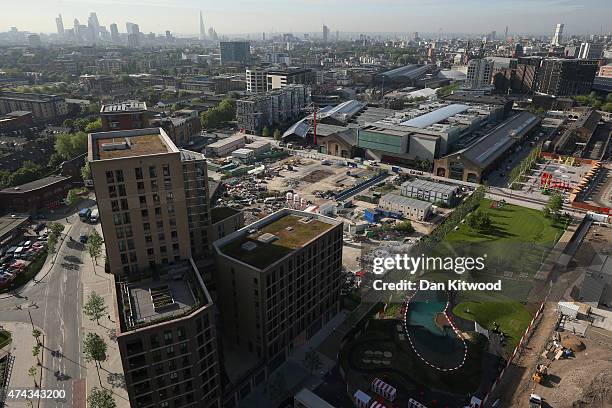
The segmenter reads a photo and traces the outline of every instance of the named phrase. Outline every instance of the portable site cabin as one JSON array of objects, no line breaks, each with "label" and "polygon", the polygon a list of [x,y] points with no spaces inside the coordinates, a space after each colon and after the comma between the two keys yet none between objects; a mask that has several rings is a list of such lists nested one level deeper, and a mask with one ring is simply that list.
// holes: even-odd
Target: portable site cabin
[{"label": "portable site cabin", "polygon": [[560,313],[571,318],[572,319],[576,319],[578,313],[580,308],[580,306],[575,304],[572,302],[567,302],[559,301],[558,304],[558,308]]},{"label": "portable site cabin", "polygon": [[392,402],[395,400],[397,391],[394,387],[377,378],[375,378],[372,383],[372,390],[386,399]]},{"label": "portable site cabin", "polygon": [[387,408],[387,406],[385,404],[378,401],[374,400],[371,404],[369,408]]},{"label": "portable site cabin", "polygon": [[361,390],[357,390],[354,395],[354,401],[357,407],[360,408],[369,408],[369,405],[373,398]]}]

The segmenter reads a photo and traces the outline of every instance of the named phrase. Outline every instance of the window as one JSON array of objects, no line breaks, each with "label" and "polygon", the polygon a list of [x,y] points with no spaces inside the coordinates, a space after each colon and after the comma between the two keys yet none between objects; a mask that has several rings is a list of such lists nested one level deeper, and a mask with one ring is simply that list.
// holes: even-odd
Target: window
[{"label": "window", "polygon": [[158,184],[156,180],[151,180],[150,185],[151,183],[151,190],[154,191],[158,191]]},{"label": "window", "polygon": [[118,188],[119,196],[126,196],[126,194],[125,185],[121,184],[122,185],[118,185]]},{"label": "window", "polygon": [[163,224],[163,220],[158,220],[156,223],[156,227],[159,229],[163,229],[164,225]]},{"label": "window", "polygon": [[137,188],[139,193],[144,192],[144,182],[137,182]]},{"label": "window", "polygon": [[159,233],[158,235],[158,239],[160,242],[164,242],[165,240],[165,234],[163,233]]},{"label": "window", "polygon": [[120,183],[124,182],[123,170],[116,170],[115,173],[116,180],[119,184]]},{"label": "window", "polygon": [[109,186],[108,187],[109,197],[113,198],[117,197],[116,189],[115,186],[111,185]]},{"label": "window", "polygon": [[153,199],[153,200],[155,204],[159,204],[160,202],[160,198],[158,194],[154,194],[152,195]]},{"label": "window", "polygon": [[156,207],[155,210],[155,215],[157,216],[161,216],[161,207]]},{"label": "window", "polygon": [[169,165],[163,165],[163,176],[166,177],[170,177],[170,170]]},{"label": "window", "polygon": [[119,251],[121,252],[124,252],[126,249],[126,245],[125,241],[121,240],[119,241],[118,242]]},{"label": "window", "polygon": [[120,214],[113,214],[113,222],[115,226],[121,225],[121,218]]},{"label": "window", "polygon": [[125,232],[125,236],[128,238],[132,237],[133,235],[132,229],[131,226],[127,226],[124,228]]},{"label": "window", "polygon": [[167,247],[165,246],[160,246],[160,251],[162,254],[166,254],[167,252]]},{"label": "window", "polygon": [[164,336],[165,344],[167,345],[171,343],[173,338],[172,331],[170,330],[164,332]]},{"label": "window", "polygon": [[142,195],[143,196],[139,196],[139,202],[141,207],[146,206],[147,202],[146,201],[146,196]]},{"label": "window", "polygon": [[116,200],[112,200],[111,203],[111,208],[113,212],[119,211],[119,202]]},{"label": "window", "polygon": [[143,219],[147,219],[149,215],[148,209],[144,209],[142,210],[141,211],[141,216]]},{"label": "window", "polygon": [[115,182],[114,177],[114,175],[112,171],[106,171],[106,179],[107,183],[113,183]]},{"label": "window", "polygon": [[173,191],[172,193],[171,191],[166,193],[166,200],[168,203],[173,202],[173,197],[174,199]]},{"label": "window", "polygon": [[125,198],[120,200],[121,206],[121,210],[124,211],[130,210],[129,209],[127,198],[126,200]]},{"label": "window", "polygon": [[152,248],[147,248],[147,255],[150,257],[154,256],[154,249]]},{"label": "window", "polygon": [[156,172],[156,167],[154,166],[150,166],[149,169],[149,177],[151,178],[155,178],[157,177]]},{"label": "window", "polygon": [[143,223],[143,228],[145,232],[150,232],[150,224],[148,223]]},{"label": "window", "polygon": [[135,169],[135,178],[139,180],[143,178],[143,175],[142,168],[138,167],[136,168]]},{"label": "window", "polygon": [[160,346],[159,337],[157,334],[154,334],[150,336],[150,340],[151,346],[152,348],[156,348]]}]

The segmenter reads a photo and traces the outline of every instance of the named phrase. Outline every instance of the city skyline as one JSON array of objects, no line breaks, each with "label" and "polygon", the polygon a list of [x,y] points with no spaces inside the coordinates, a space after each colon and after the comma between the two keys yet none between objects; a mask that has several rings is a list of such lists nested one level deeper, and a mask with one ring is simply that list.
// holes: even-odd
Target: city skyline
[{"label": "city skyline", "polygon": [[[118,0],[103,2],[97,0],[81,2],[63,1],[43,2],[39,0],[32,0],[24,2],[32,11],[26,18],[16,9],[3,10],[0,20],[0,31],[6,31],[15,25],[19,30],[40,33],[56,33],[55,19],[60,13],[67,22],[76,18],[83,22],[91,12],[96,12],[101,25],[109,27],[111,23],[117,23],[119,27],[125,27],[125,22],[134,21],[141,26],[141,32],[163,33],[167,30],[181,36],[199,36],[199,15],[200,9],[208,26],[225,35],[243,35],[270,32],[318,33],[324,23],[333,31],[361,33],[406,33],[417,31],[424,33],[455,33],[476,34],[497,30],[500,34],[505,26],[509,25],[509,34],[553,35],[556,23],[564,22],[566,36],[607,33],[612,29],[610,22],[605,19],[612,11],[612,6],[607,2],[599,0],[587,0],[572,2],[564,0],[497,2],[494,6],[480,0],[472,0],[465,2],[434,2],[423,0],[404,2],[389,0],[372,4],[362,1],[352,2],[353,7],[347,7],[349,3],[345,0],[338,0],[326,5],[324,12],[305,0],[294,2],[289,6],[275,0],[267,0],[264,5],[268,6],[267,21],[255,17],[262,8],[250,0],[243,0],[221,7],[213,2],[178,1],[170,7],[158,0],[141,0],[137,2]],[[380,15],[384,17],[373,21],[371,15]],[[461,20],[456,18],[459,12],[462,16]],[[225,18],[228,13],[234,18]]]}]

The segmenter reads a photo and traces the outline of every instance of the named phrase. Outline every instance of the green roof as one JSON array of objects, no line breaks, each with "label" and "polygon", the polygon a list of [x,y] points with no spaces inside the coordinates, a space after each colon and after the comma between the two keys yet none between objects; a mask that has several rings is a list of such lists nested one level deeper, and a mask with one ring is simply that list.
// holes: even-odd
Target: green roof
[{"label": "green roof", "polygon": [[[295,250],[300,248],[315,238],[331,229],[335,225],[314,219],[305,222],[303,217],[292,215],[285,215],[263,227],[253,234],[247,234],[227,244],[220,249],[222,253],[230,257],[260,269],[264,269],[268,266],[284,257]],[[257,240],[265,234],[272,234],[277,238],[267,242]],[[248,251],[242,245],[249,242],[257,246]]]}]

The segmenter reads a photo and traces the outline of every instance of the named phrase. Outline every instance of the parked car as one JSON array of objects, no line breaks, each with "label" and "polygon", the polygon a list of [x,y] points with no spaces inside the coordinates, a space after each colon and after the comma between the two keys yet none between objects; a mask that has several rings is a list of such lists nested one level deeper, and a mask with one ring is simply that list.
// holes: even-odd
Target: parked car
[{"label": "parked car", "polygon": [[81,233],[79,237],[79,241],[84,244],[88,241],[88,235],[84,233]]}]

